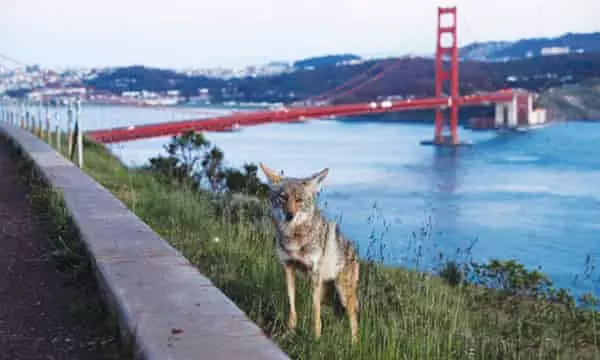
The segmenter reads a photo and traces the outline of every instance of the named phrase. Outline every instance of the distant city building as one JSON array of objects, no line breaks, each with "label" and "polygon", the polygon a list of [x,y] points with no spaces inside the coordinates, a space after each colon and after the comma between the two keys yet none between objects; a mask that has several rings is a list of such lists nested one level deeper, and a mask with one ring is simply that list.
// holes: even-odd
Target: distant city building
[{"label": "distant city building", "polygon": [[61,87],[57,88],[47,88],[37,89],[28,93],[27,98],[34,101],[39,101],[45,99],[51,98],[70,97],[84,97],[87,93],[87,89],[84,87]]},{"label": "distant city building", "polygon": [[137,98],[141,97],[141,93],[138,91],[123,91],[121,94],[121,96],[131,98]]},{"label": "distant city building", "polygon": [[558,55],[567,54],[571,51],[569,47],[548,47],[546,48],[542,48],[541,51],[541,55],[545,56],[552,55]]},{"label": "distant city building", "polygon": [[220,67],[214,68],[187,68],[181,72],[188,76],[203,76],[227,80],[233,78],[255,77],[279,75],[280,74],[293,71],[292,65],[286,62],[272,62],[262,65],[251,65],[240,68],[229,69]]}]

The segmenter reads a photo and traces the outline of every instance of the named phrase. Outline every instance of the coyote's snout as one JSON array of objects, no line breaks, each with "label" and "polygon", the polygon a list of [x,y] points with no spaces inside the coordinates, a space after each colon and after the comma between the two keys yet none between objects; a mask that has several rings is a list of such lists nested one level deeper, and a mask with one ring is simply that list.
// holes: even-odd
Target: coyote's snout
[{"label": "coyote's snout", "polygon": [[341,302],[348,314],[353,342],[358,338],[358,323],[357,319],[358,305],[357,291],[359,276],[359,264],[356,251],[351,242],[345,239],[336,223],[325,219],[316,205],[315,198],[321,183],[328,174],[327,168],[306,178],[296,178],[282,177],[261,163],[260,167],[268,179],[270,186],[270,201],[272,218],[276,228],[277,240],[276,249],[278,256],[284,267],[289,306],[288,325],[290,329],[295,329],[297,322],[295,303],[295,269],[309,274],[311,278],[315,337],[319,337],[321,333],[321,324],[320,307],[324,282],[333,281]]}]

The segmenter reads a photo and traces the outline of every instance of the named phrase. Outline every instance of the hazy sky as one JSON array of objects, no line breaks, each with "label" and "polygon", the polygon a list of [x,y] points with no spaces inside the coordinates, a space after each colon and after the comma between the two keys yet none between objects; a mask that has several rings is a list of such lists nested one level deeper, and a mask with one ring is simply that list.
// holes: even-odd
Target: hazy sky
[{"label": "hazy sky", "polygon": [[434,0],[136,0],[1,0],[0,53],[28,63],[47,65],[83,65],[87,66],[139,64],[174,67],[197,66],[237,66],[277,60],[290,60],[329,53],[349,52],[371,56],[434,52],[436,11],[438,5],[457,5],[459,13],[459,43],[463,45],[471,41],[513,39],[524,37],[557,35],[566,32],[600,31],[600,0],[457,0],[453,2]]}]

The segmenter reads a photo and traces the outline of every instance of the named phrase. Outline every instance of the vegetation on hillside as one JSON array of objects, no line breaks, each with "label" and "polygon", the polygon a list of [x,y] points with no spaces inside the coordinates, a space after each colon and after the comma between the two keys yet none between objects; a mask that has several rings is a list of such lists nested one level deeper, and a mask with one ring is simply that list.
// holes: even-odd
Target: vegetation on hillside
[{"label": "vegetation on hillside", "polygon": [[144,169],[149,171],[162,182],[173,184],[198,191],[207,190],[213,193],[229,193],[242,194],[260,197],[266,197],[269,188],[258,179],[258,167],[251,163],[244,165],[242,170],[224,166],[224,153],[216,146],[211,144],[201,133],[188,132],[180,136],[173,137],[170,143],[164,147],[167,156],[160,155],[149,160],[149,164]]},{"label": "vegetation on hillside", "polygon": [[564,119],[586,120],[600,120],[600,79],[591,79],[578,84],[572,84],[554,88],[542,94],[538,102],[541,106],[552,110],[561,114]]},{"label": "vegetation on hillside", "polygon": [[[359,344],[351,346],[347,319],[329,296],[324,300],[330,304],[323,307],[323,335],[319,341],[313,338],[310,323],[310,295],[307,281],[299,280],[298,301],[299,328],[295,334],[289,333],[285,326],[287,304],[282,270],[274,251],[274,230],[261,201],[245,196],[242,204],[249,200],[255,205],[247,207],[233,201],[232,189],[214,191],[210,186],[182,186],[182,184],[202,184],[198,179],[210,176],[205,167],[184,166],[189,159],[197,162],[212,150],[191,133],[172,140],[171,145],[177,147],[160,163],[173,165],[172,174],[188,174],[189,180],[166,181],[164,168],[127,169],[101,145],[86,142],[86,171],[111,191],[157,232],[177,248],[255,321],[294,359],[595,359],[600,358],[600,314],[592,309],[598,301],[588,294],[577,307],[574,298],[565,290],[554,289],[550,280],[539,271],[532,271],[513,261],[496,260],[486,264],[451,262],[440,256],[440,265],[436,274],[382,266],[378,260],[385,249],[379,246],[377,236],[370,239],[371,256],[363,260],[359,292],[361,300]],[[427,241],[431,229],[424,228],[413,240]],[[189,158],[176,154],[195,154]]]},{"label": "vegetation on hillside", "polygon": [[352,54],[339,54],[335,55],[329,55],[313,57],[308,58],[300,60],[294,62],[293,66],[296,68],[301,69],[309,67],[317,68],[318,67],[331,66],[335,66],[340,63],[349,61],[354,60],[360,60],[362,57]]},{"label": "vegetation on hillside", "polygon": [[517,59],[521,59],[527,57],[529,53],[533,56],[540,56],[542,49],[554,47],[564,47],[569,48],[570,52],[575,52],[579,51],[588,52],[600,52],[600,32],[595,32],[591,33],[567,33],[557,37],[547,38],[535,38],[523,39],[516,41],[495,41],[470,44],[459,49],[461,58],[474,59],[497,60],[502,60],[506,58]]}]

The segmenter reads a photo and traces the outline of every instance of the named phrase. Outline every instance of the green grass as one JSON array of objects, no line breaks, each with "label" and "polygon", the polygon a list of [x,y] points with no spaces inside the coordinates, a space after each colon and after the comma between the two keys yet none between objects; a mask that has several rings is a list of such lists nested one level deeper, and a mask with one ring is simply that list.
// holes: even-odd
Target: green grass
[{"label": "green grass", "polygon": [[94,339],[88,345],[93,347],[95,354],[100,358],[108,360],[118,360],[133,359],[130,346],[122,342],[117,317],[107,309],[96,280],[87,254],[79,238],[78,232],[66,210],[61,195],[49,189],[41,183],[37,183],[33,189],[32,198],[36,205],[40,214],[45,214],[47,222],[47,229],[52,248],[52,256],[59,270],[65,276],[66,286],[77,287],[77,293],[70,306],[70,314],[93,333]]},{"label": "green grass", "polygon": [[564,305],[507,296],[486,289],[464,286],[452,287],[439,278],[414,271],[385,267],[374,262],[362,263],[359,294],[361,302],[359,344],[351,346],[348,319],[326,298],[323,308],[323,336],[317,341],[312,335],[309,281],[298,280],[298,305],[299,326],[295,334],[289,334],[285,328],[287,305],[282,269],[275,256],[273,230],[268,219],[256,216],[217,214],[209,195],[161,183],[144,171],[127,169],[102,146],[86,142],[85,171],[111,191],[158,233],[180,251],[221,289],[294,359],[555,359],[600,359],[600,326],[598,313]]}]

